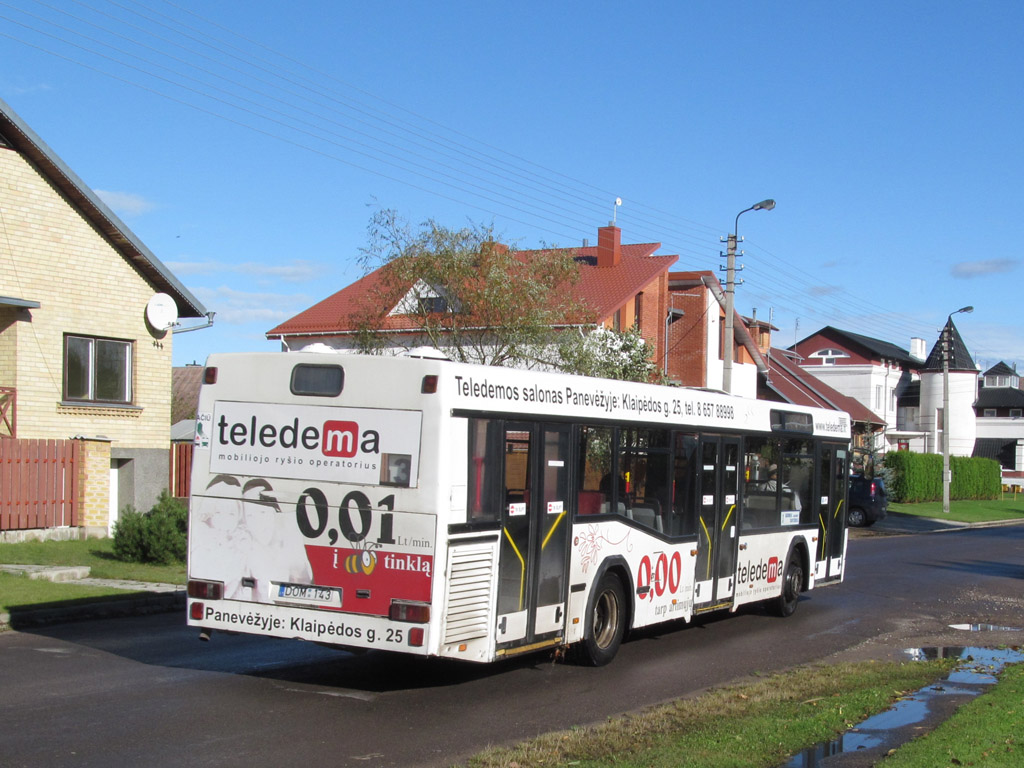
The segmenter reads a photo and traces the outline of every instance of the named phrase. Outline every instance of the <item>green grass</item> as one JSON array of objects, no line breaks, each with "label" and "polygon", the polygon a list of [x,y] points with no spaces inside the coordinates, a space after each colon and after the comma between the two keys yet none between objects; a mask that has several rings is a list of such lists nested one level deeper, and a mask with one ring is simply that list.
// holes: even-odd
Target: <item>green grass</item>
[{"label": "green grass", "polygon": [[1016,664],[1005,668],[996,687],[965,705],[951,718],[925,737],[905,745],[883,763],[887,768],[931,768],[946,766],[983,766],[987,768],[1017,768],[1024,764],[1024,665]]},{"label": "green grass", "polygon": [[1019,494],[1016,496],[1006,495],[1005,500],[951,501],[949,515],[943,514],[941,501],[910,504],[889,503],[890,512],[969,523],[976,523],[1020,519],[1024,519],[1024,498]]},{"label": "green grass", "polygon": [[727,768],[737,766],[778,766],[801,750],[830,739],[872,715],[888,708],[895,700],[946,675],[954,660],[931,662],[883,663],[870,662],[808,667],[712,691],[695,698],[681,700],[631,715],[611,719],[602,725],[548,734],[515,747],[492,749],[469,760],[471,768],[531,768],[535,766],[572,765],[590,768],[617,766]]},{"label": "green grass", "polygon": [[0,543],[0,563],[70,566],[87,566],[91,568],[90,577],[97,578],[132,580],[183,585],[186,580],[185,564],[163,565],[135,563],[118,560],[113,553],[113,540],[108,538],[93,538],[84,540],[7,543]]},{"label": "green grass", "polygon": [[34,580],[22,575],[0,573],[0,612],[11,613],[17,609],[50,607],[91,601],[131,597],[139,593],[120,589],[77,584],[73,582],[63,582],[55,583],[44,580]]}]

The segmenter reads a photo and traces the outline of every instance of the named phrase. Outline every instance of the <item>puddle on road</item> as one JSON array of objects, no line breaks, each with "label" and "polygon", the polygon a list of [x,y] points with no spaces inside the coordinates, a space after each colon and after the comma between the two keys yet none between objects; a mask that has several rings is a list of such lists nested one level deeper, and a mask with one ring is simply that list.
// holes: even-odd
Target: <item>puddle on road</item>
[{"label": "puddle on road", "polygon": [[[1024,652],[1012,649],[995,649],[971,647],[934,647],[907,649],[903,652],[912,660],[933,660],[943,658],[959,658],[963,662],[947,677],[938,683],[919,690],[895,704],[888,710],[866,720],[833,741],[819,743],[795,756],[781,768],[820,768],[826,759],[844,753],[873,748],[886,744],[897,730],[924,721],[930,711],[931,703],[939,697],[954,695],[974,697],[978,695],[997,682],[996,675],[1006,663],[1024,662]],[[889,748],[900,745],[894,742]]]}]

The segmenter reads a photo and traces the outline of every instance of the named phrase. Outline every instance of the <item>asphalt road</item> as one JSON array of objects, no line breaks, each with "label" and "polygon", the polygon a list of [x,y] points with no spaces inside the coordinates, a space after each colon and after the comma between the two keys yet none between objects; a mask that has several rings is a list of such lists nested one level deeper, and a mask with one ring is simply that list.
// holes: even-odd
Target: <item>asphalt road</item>
[{"label": "asphalt road", "polygon": [[291,766],[444,766],[493,743],[508,743],[554,729],[592,722],[751,675],[818,660],[899,657],[907,647],[1024,642],[1024,632],[971,633],[949,629],[948,624],[987,624],[1024,629],[1024,525],[915,536],[882,536],[859,533],[850,541],[847,582],[808,593],[791,619],[778,619],[758,610],[634,635],[609,667],[593,669],[553,663],[546,655],[489,666],[420,661],[376,652],[359,656],[299,642],[219,635],[204,644],[177,614],[83,622],[0,635],[0,766]]}]

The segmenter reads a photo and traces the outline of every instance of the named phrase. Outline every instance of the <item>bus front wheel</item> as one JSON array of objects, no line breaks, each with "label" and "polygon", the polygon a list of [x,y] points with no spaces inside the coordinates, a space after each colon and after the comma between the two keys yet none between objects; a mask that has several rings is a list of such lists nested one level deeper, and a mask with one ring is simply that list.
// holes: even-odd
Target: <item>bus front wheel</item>
[{"label": "bus front wheel", "polygon": [[623,638],[626,618],[626,602],[621,580],[612,574],[605,574],[598,587],[593,598],[592,608],[588,613],[583,640],[578,644],[577,657],[580,662],[592,666],[601,666],[610,662],[615,656]]},{"label": "bus front wheel", "polygon": [[771,613],[781,617],[789,617],[796,611],[800,593],[803,587],[804,579],[804,572],[797,553],[793,551],[788,559],[785,568],[781,595],[770,603]]}]

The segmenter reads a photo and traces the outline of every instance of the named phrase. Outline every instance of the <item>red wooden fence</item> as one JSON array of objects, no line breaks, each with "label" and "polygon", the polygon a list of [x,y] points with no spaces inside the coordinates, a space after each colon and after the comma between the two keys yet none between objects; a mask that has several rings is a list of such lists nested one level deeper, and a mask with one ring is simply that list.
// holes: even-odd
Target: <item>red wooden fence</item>
[{"label": "red wooden fence", "polygon": [[78,525],[79,490],[78,471],[82,453],[80,442],[71,440],[31,440],[1,439],[0,444],[0,531],[58,527]]},{"label": "red wooden fence", "polygon": [[174,443],[171,447],[169,487],[172,497],[187,498],[190,493],[190,480],[193,449],[193,443]]}]

